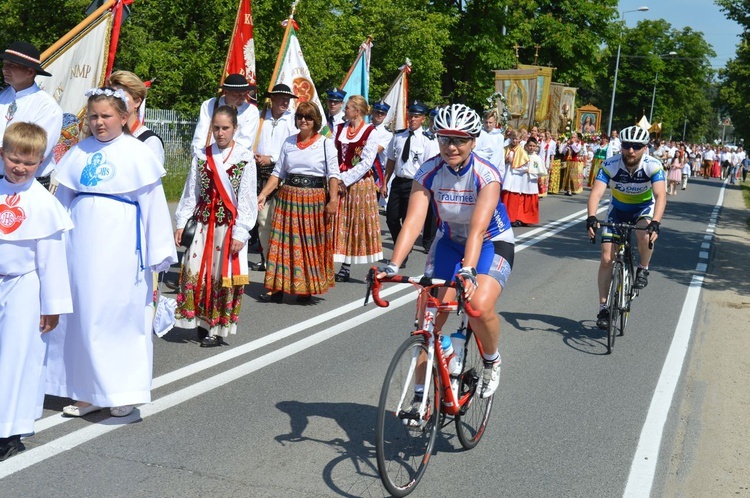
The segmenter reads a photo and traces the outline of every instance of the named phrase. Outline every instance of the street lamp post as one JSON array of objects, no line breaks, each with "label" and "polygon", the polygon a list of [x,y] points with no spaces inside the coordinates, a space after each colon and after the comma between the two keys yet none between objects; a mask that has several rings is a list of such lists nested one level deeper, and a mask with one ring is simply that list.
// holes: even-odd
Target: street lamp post
[{"label": "street lamp post", "polygon": [[[619,67],[620,56],[621,52],[621,40],[618,44],[616,63],[613,86],[612,94],[611,99],[609,120],[608,125],[608,136],[611,135],[616,90]],[[637,9],[625,11],[621,12],[621,22],[624,23],[625,18],[625,14],[631,12],[644,12],[649,10],[649,7],[643,6]]]},{"label": "street lamp post", "polygon": [[[658,69],[655,75],[655,80],[653,89],[651,105],[649,119],[649,123],[653,125],[653,114],[655,99],[656,90],[658,78]],[[673,56],[678,54],[673,51],[666,54],[660,55],[659,58],[662,58],[668,56]]]}]

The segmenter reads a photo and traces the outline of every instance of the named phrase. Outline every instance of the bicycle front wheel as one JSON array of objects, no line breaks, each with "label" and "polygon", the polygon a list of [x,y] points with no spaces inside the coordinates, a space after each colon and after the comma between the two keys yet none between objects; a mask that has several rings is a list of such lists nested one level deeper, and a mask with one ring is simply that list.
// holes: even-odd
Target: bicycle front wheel
[{"label": "bicycle front wheel", "polygon": [[455,421],[458,439],[463,448],[468,449],[474,448],[483,436],[490,414],[492,407],[494,395],[488,398],[482,398],[477,394],[477,389],[483,368],[483,359],[479,347],[478,339],[471,331],[467,331],[467,338],[465,344],[464,367],[459,384],[459,400],[464,400]]},{"label": "bicycle front wheel", "polygon": [[623,272],[623,281],[621,299],[622,305],[620,314],[619,333],[618,335],[623,336],[627,325],[631,305],[633,298],[633,277],[632,266]]},{"label": "bicycle front wheel", "polygon": [[610,286],[608,298],[609,322],[607,340],[607,351],[611,354],[615,341],[616,336],[620,325],[622,292],[622,274],[623,272],[622,263],[616,261],[613,266],[612,279]]},{"label": "bicycle front wheel", "polygon": [[424,363],[427,357],[427,346],[423,336],[412,336],[400,346],[389,367],[383,385],[379,402],[376,429],[376,451],[378,470],[384,486],[393,496],[404,497],[414,490],[424,474],[435,443],[440,413],[440,382],[436,366],[433,362],[430,385],[424,385],[423,403],[415,403],[415,386],[424,382]]}]

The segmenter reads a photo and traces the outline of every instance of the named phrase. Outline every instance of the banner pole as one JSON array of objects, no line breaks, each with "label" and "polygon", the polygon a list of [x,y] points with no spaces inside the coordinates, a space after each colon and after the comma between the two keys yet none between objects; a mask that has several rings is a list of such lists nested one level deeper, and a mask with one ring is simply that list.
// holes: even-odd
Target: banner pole
[{"label": "banner pole", "polygon": [[77,35],[83,31],[89,25],[97,19],[106,11],[110,9],[116,2],[116,0],[108,0],[108,1],[91,14],[52,45],[41,54],[40,59],[42,62],[48,58]]},{"label": "banner pole", "polygon": [[[363,54],[366,49],[361,46],[360,47],[358,54],[353,63],[349,69],[342,82],[339,88],[343,88],[346,84],[351,75],[356,67]],[[370,45],[373,39],[372,35],[368,35],[363,45]]]}]

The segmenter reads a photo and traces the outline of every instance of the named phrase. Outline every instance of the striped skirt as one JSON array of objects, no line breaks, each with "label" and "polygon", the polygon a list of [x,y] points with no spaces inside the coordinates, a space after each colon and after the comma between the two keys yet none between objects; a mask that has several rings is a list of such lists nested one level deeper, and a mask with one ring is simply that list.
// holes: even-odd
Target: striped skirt
[{"label": "striped skirt", "polygon": [[553,159],[550,164],[549,177],[547,191],[551,194],[555,194],[559,193],[561,178],[561,159]]},{"label": "striped skirt", "polygon": [[334,261],[351,264],[374,263],[383,258],[380,221],[377,197],[377,191],[372,175],[359,180],[348,188],[346,196],[340,200],[336,223],[336,241],[334,251]]},{"label": "striped skirt", "polygon": [[288,294],[304,295],[311,294],[322,294],[334,286],[333,253],[333,242],[331,232],[333,220],[327,225],[325,212],[326,194],[325,188],[305,188],[284,184],[278,192],[272,222],[264,284],[272,292],[281,291]]}]

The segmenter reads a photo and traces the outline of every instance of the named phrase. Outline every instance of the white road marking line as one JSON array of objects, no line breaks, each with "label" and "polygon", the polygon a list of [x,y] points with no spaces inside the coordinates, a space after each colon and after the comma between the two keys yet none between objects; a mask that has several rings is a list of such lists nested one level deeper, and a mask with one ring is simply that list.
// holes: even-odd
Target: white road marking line
[{"label": "white road marking line", "polygon": [[[680,377],[689,345],[701,290],[707,265],[699,262],[696,266],[696,274],[692,277],[670,347],[668,352],[641,432],[623,496],[629,498],[646,497],[650,496],[656,470],[664,428]],[[722,206],[725,193],[726,182],[721,190],[716,206]],[[714,231],[708,227],[706,231]]]},{"label": "white road marking line", "polygon": [[111,417],[99,422],[22,453],[4,462],[0,468],[0,479],[85,443],[95,438],[131,423],[159,413],[224,385],[322,342],[408,303],[416,300],[417,294],[412,293],[391,301],[389,308],[376,308],[298,341],[243,364],[174,392],[140,407],[127,417],[119,418]]},{"label": "white road marking line", "polygon": [[[415,292],[392,301],[388,308],[377,308],[289,345],[210,378],[204,380],[139,407],[137,412],[127,417],[119,418],[111,417],[85,428],[81,429],[21,454],[6,462],[0,468],[0,479],[80,445],[104,434],[182,403],[296,353],[337,335],[369,319],[401,306],[416,299]],[[156,389],[267,345],[339,316],[361,306],[362,301],[359,300],[231,350],[184,367],[154,379],[151,388]],[[586,214],[585,209],[536,229],[535,233],[551,227],[561,225],[553,231],[553,235],[581,221],[581,219],[560,225],[568,220]],[[56,414],[35,423],[35,433],[75,419]],[[385,297],[411,286],[403,283],[384,290],[380,295]],[[516,253],[552,235],[544,233],[537,242],[533,240],[516,247]],[[597,213],[607,208],[605,204]]]}]

